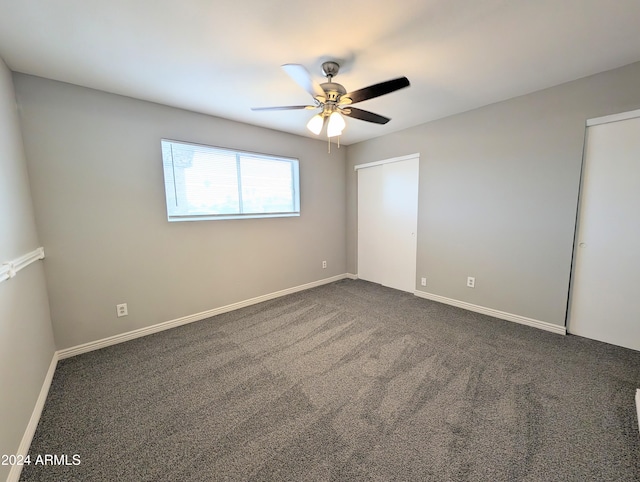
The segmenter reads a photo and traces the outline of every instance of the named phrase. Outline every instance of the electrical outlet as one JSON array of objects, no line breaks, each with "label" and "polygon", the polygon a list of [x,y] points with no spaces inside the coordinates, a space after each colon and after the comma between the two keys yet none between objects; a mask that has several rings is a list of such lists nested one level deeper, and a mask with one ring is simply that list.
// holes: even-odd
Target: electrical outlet
[{"label": "electrical outlet", "polygon": [[421,286],[426,286],[427,282],[426,278],[424,277],[422,277],[421,280]]},{"label": "electrical outlet", "polygon": [[468,277],[467,280],[467,287],[471,288],[475,288],[475,277]]},{"label": "electrical outlet", "polygon": [[123,317],[128,315],[128,308],[126,303],[122,303],[124,304],[119,304],[116,306],[117,310],[117,317]]},{"label": "electrical outlet", "polygon": [[325,260],[326,261],[322,261],[322,268],[325,269],[327,268],[327,261]]}]

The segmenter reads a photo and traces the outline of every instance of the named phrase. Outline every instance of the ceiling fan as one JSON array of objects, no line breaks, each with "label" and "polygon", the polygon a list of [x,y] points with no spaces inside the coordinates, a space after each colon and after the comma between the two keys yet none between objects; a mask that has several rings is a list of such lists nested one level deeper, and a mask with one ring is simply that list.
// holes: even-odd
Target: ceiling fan
[{"label": "ceiling fan", "polygon": [[297,64],[286,64],[281,67],[293,80],[307,91],[313,98],[314,103],[310,105],[302,105],[271,107],[256,107],[251,109],[255,111],[276,111],[281,110],[320,109],[319,113],[312,117],[307,124],[307,128],[316,135],[320,134],[325,124],[327,124],[327,137],[340,136],[346,124],[342,115],[361,120],[384,125],[392,119],[368,111],[353,107],[353,104],[384,95],[409,86],[411,82],[405,77],[401,77],[369,86],[355,91],[349,92],[340,84],[333,82],[333,78],[338,74],[340,66],[337,62],[327,61],[322,64],[322,71],[328,82],[320,84],[314,81],[310,74],[304,66]]}]

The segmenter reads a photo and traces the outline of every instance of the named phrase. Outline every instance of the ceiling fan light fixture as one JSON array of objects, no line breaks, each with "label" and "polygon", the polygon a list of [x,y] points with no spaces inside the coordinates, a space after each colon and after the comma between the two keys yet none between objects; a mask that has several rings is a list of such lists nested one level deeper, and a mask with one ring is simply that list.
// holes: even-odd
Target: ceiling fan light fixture
[{"label": "ceiling fan light fixture", "polygon": [[346,127],[346,123],[340,112],[334,111],[329,117],[327,129],[327,137],[331,138],[332,137],[338,136],[342,134],[342,130]]},{"label": "ceiling fan light fixture", "polygon": [[323,118],[320,114],[315,114],[309,121],[306,126],[313,134],[318,135],[319,135],[322,129],[324,123],[324,119]]}]

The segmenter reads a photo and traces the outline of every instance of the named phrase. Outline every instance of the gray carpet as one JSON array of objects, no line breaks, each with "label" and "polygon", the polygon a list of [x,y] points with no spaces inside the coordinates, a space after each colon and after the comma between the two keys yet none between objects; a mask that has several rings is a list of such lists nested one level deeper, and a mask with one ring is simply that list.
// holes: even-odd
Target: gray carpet
[{"label": "gray carpet", "polygon": [[42,454],[80,455],[80,466],[24,466],[21,481],[215,481],[219,480],[286,481],[371,480],[464,481],[637,481],[640,477],[640,439],[634,404],[635,389],[640,386],[640,353],[573,336],[562,336],[436,303],[360,280],[343,280],[60,362],[30,451],[32,459]]}]

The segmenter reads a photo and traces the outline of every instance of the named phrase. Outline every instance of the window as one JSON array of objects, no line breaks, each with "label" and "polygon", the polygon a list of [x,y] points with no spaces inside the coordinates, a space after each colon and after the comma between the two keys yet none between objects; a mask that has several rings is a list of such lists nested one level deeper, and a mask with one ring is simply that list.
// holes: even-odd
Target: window
[{"label": "window", "polygon": [[239,151],[163,139],[161,140],[168,217],[168,221],[182,221],[300,216],[298,160]]}]

